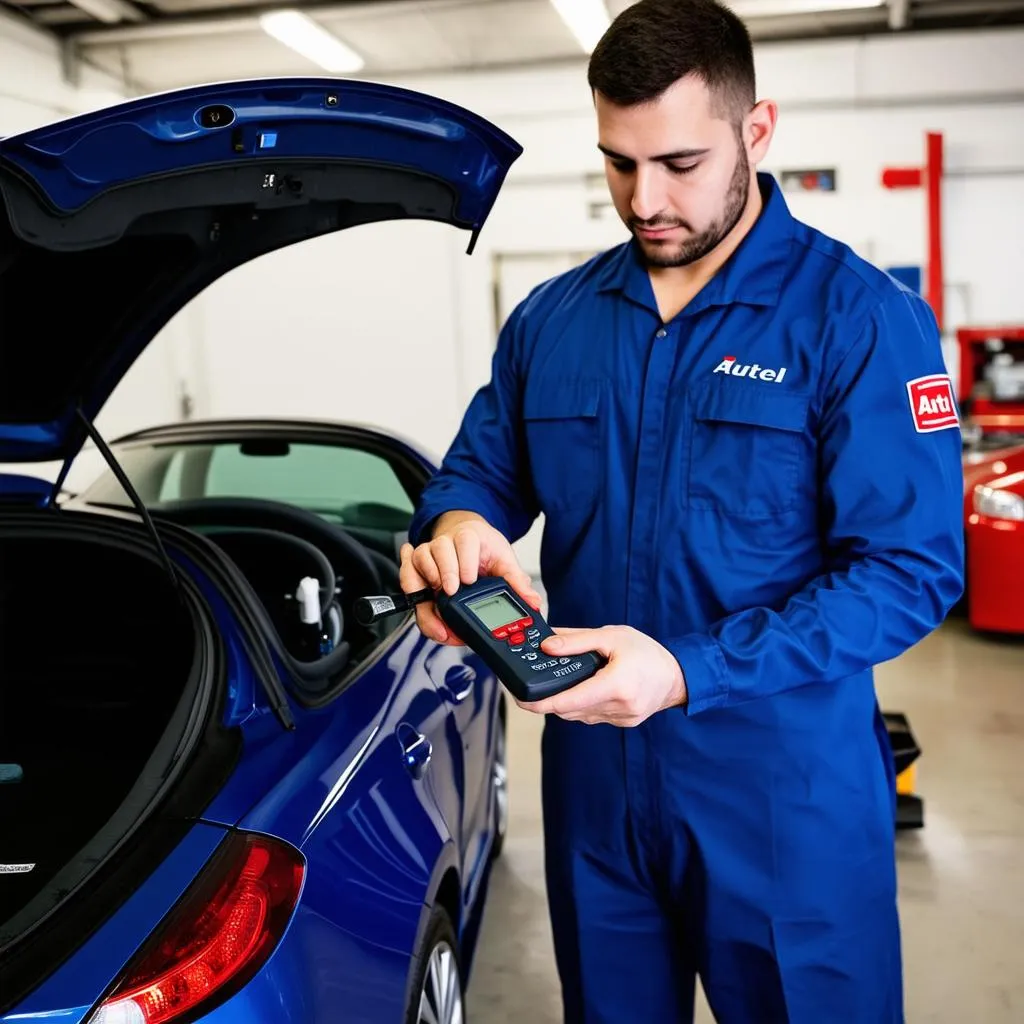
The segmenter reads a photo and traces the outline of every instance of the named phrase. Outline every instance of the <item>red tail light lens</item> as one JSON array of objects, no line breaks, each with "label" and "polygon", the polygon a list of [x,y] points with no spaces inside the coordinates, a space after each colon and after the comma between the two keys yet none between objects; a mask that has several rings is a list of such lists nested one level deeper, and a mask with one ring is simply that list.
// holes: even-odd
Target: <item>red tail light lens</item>
[{"label": "red tail light lens", "polygon": [[260,970],[284,933],[298,899],[304,874],[304,862],[295,848],[266,836],[238,834],[229,837],[220,853],[159,928],[152,943],[142,950],[98,1009],[90,1024],[180,1024],[195,1019],[231,997]]}]

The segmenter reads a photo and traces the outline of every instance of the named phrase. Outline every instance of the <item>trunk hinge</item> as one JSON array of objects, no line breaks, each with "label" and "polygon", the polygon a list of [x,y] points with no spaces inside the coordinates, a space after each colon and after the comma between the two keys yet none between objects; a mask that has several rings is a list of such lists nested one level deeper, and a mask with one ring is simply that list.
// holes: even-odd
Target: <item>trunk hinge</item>
[{"label": "trunk hinge", "polygon": [[[166,569],[179,599],[185,600],[178,574],[163,544],[148,510],[110,449],[88,417],[80,408],[75,411],[88,435],[95,445],[139,513],[156,547],[159,557]],[[73,462],[73,456],[66,460],[55,483],[50,505],[54,504]]]}]

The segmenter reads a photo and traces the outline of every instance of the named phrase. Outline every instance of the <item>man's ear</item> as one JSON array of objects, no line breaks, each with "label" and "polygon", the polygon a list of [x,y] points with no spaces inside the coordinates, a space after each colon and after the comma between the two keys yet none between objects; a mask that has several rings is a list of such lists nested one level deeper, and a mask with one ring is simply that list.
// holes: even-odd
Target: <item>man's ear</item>
[{"label": "man's ear", "polygon": [[778,119],[778,106],[773,100],[761,100],[753,107],[745,119],[744,132],[744,140],[751,163],[757,164],[764,160],[768,153]]}]

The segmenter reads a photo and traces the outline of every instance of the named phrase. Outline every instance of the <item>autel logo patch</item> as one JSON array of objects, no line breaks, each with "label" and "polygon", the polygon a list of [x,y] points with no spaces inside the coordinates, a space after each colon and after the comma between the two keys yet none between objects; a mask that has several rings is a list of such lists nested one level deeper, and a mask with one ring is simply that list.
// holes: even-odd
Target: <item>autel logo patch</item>
[{"label": "autel logo patch", "polygon": [[934,374],[907,382],[907,389],[915,427],[918,433],[931,432],[959,426],[959,418],[951,381],[947,374]]},{"label": "autel logo patch", "polygon": [[728,356],[715,368],[714,373],[721,373],[741,377],[749,377],[767,381],[781,382],[787,371],[787,366],[778,370],[766,368],[762,368],[757,364],[737,364],[735,356]]}]

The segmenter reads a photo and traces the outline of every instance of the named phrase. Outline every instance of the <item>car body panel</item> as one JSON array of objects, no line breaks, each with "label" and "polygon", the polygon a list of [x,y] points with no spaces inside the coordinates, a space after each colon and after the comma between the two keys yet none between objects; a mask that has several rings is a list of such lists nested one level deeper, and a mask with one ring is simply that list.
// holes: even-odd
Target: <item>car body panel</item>
[{"label": "car body panel", "polygon": [[967,574],[967,614],[971,626],[977,630],[1011,635],[1024,633],[1024,521],[1000,518],[979,513],[974,506],[975,491],[983,487],[1004,491],[1024,498],[1024,444],[966,453],[964,459],[964,504]]},{"label": "car body panel", "polygon": [[43,479],[23,474],[0,474],[0,502],[6,502],[14,504],[44,507],[48,504],[53,496],[53,484]]},{"label": "car body panel", "polygon": [[[409,960],[398,952],[368,945],[322,917],[315,905],[311,907],[303,900],[296,912],[288,932],[269,963],[236,995],[201,1018],[203,1024],[324,1024],[334,1021],[404,1021],[405,980]],[[343,962],[345,971],[337,970]]]},{"label": "car body panel", "polygon": [[[446,815],[464,857],[462,871],[468,890],[468,898],[472,901],[486,865],[490,836],[485,828],[490,812],[490,774],[488,767],[494,753],[498,720],[493,688],[499,685],[496,677],[479,656],[465,648],[431,645],[423,667],[435,683],[449,707],[452,720],[452,747],[461,746],[461,764],[453,766],[463,779],[461,807],[447,809]],[[452,820],[456,809],[461,810],[460,820]]]},{"label": "car body panel", "polygon": [[968,565],[969,621],[974,629],[996,633],[1024,635],[1024,523],[1000,520],[979,516],[967,525]]},{"label": "car body panel", "polygon": [[[331,891],[311,891],[308,883],[287,933],[264,968],[235,996],[201,1018],[204,1024],[333,1024],[338,1021],[381,1022],[404,1022],[411,963],[408,955],[367,939],[368,924],[354,917],[350,925],[322,915],[323,900],[334,898]],[[410,917],[423,909],[411,904],[406,908]]]},{"label": "car body panel", "polygon": [[[291,160],[328,159],[373,163],[377,167],[407,166],[444,181],[458,192],[451,222],[470,227],[480,226],[491,209],[508,165],[518,156],[519,146],[483,118],[442,99],[391,86],[366,81],[319,78],[284,78],[211,84],[147,96],[4,138],[0,143],[0,158],[19,170],[45,198],[52,210],[63,215],[77,213],[102,196],[139,182],[223,164],[285,165]],[[232,119],[205,126],[198,113],[215,105],[228,108]],[[88,239],[89,246],[116,237],[109,222],[102,238]]]}]

